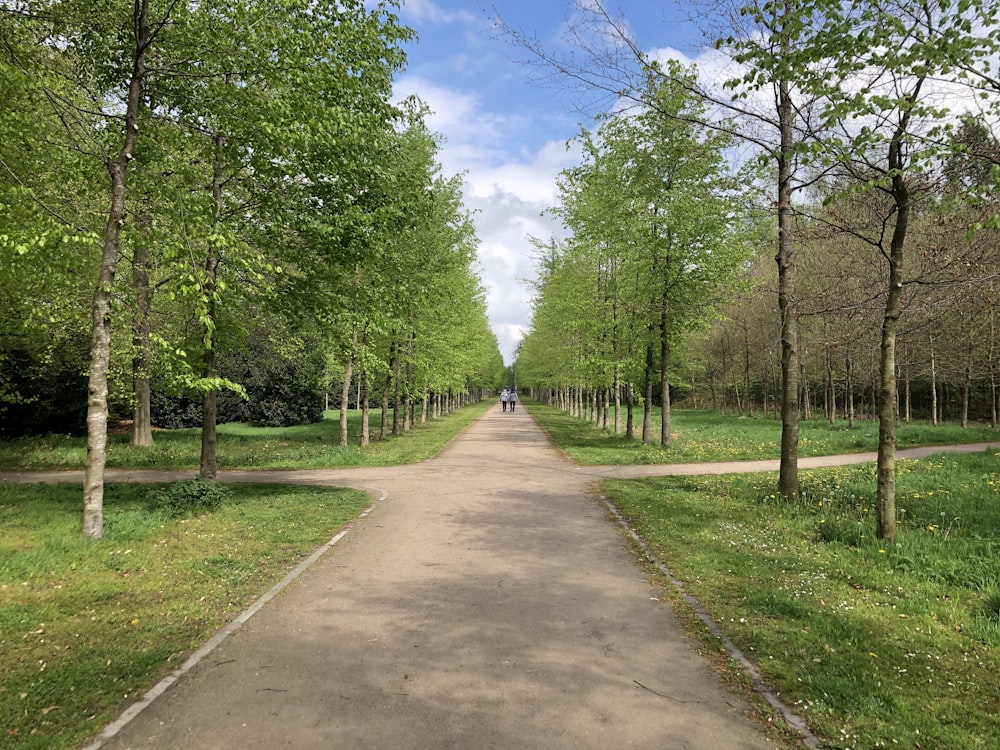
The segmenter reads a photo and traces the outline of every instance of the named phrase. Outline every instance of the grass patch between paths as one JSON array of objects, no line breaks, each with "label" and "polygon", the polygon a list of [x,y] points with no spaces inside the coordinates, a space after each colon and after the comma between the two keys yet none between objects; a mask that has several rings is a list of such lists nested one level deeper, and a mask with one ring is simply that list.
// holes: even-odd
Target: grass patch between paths
[{"label": "grass patch between paths", "polygon": [[[659,446],[660,410],[654,408],[651,432],[654,444],[644,446],[639,439],[630,440],[597,427],[593,423],[534,402],[529,402],[530,409],[557,446],[571,460],[584,465],[614,465],[713,462],[776,459],[780,456],[781,423],[777,419],[745,418],[695,410],[675,409],[671,411],[672,443],[667,447]],[[843,419],[832,425],[825,419],[802,420],[800,427],[799,455],[804,457],[876,451],[878,438],[878,422],[857,420],[852,430]],[[903,448],[930,445],[1000,441],[999,433],[985,424],[975,424],[964,430],[957,424],[941,424],[935,427],[923,422],[898,425],[898,447]],[[641,438],[641,410],[636,410],[636,436]]]},{"label": "grass patch between paths", "polygon": [[[377,412],[370,415],[372,442],[364,448],[360,448],[361,413],[353,410],[349,415],[349,446],[340,447],[339,412],[327,411],[322,422],[287,428],[262,428],[239,423],[223,424],[218,427],[218,470],[235,469],[268,470],[320,469],[393,465],[416,462],[434,456],[467,425],[474,421],[494,404],[491,399],[462,408],[444,417],[417,424],[400,436],[378,442],[379,418]],[[130,446],[130,435],[122,431],[109,435],[107,469],[197,470],[200,458],[200,428],[158,431],[154,432],[155,445],[149,449]],[[0,470],[41,470],[82,469],[86,455],[86,439],[55,435],[0,441]]]}]

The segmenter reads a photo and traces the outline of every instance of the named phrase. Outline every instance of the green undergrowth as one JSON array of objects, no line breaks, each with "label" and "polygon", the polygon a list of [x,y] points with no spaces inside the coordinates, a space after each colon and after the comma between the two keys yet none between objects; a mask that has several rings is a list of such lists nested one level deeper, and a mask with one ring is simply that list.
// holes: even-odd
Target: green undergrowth
[{"label": "green undergrowth", "polygon": [[104,498],[105,537],[102,541],[86,540],[80,534],[80,485],[0,485],[0,637],[0,747],[22,750],[77,747],[169,672],[180,666],[192,651],[363,510],[369,502],[365,494],[354,490],[263,485],[215,485],[207,502],[203,491],[191,486],[108,484]]},{"label": "green undergrowth", "polygon": [[[340,447],[339,412],[328,411],[320,423],[284,428],[264,428],[241,424],[225,424],[218,427],[218,469],[280,470],[317,469],[395,465],[420,461],[434,456],[463,429],[493,404],[488,400],[463,408],[443,417],[414,424],[410,431],[378,441],[380,416],[376,411],[370,415],[371,443],[360,448],[361,413],[352,411],[349,416],[349,446]],[[139,448],[130,445],[130,434],[126,431],[116,431],[109,435],[107,468],[197,470],[200,458],[200,429],[155,430],[153,447]],[[0,470],[50,470],[82,468],[86,457],[86,439],[55,435],[0,441]]]},{"label": "green undergrowth", "polygon": [[[777,459],[780,455],[781,423],[775,418],[751,418],[690,409],[671,410],[671,444],[666,447],[659,445],[660,427],[660,409],[654,409],[651,425],[651,445],[641,443],[641,410],[636,410],[635,439],[613,433],[613,416],[609,416],[611,429],[606,430],[589,421],[573,417],[550,406],[529,402],[530,410],[561,451],[573,461],[586,465],[605,465],[714,462]],[[878,424],[872,421],[856,421],[853,429],[842,419],[831,425],[827,420],[802,420],[800,427],[799,456],[814,456],[876,451],[878,439]],[[925,423],[912,422],[898,426],[898,447],[987,442],[1000,443],[1000,432],[984,424],[974,424],[963,430],[959,424],[946,423],[935,426]],[[621,426],[624,432],[624,412]]]},{"label": "green undergrowth", "polygon": [[874,536],[874,467],[869,465],[801,472],[802,497],[790,502],[775,495],[776,476],[768,473],[605,482],[604,491],[648,544],[731,639],[755,663],[767,681],[831,748],[903,747],[966,750],[1000,747],[1000,457],[991,452],[898,462],[898,537],[891,543]]}]

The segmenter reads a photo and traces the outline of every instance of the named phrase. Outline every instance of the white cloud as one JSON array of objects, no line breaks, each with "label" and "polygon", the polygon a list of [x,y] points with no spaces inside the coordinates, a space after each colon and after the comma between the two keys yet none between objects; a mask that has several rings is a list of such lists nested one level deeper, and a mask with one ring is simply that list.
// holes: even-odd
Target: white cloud
[{"label": "white cloud", "polygon": [[547,141],[535,150],[527,150],[513,135],[526,129],[528,123],[522,115],[488,111],[477,93],[446,86],[419,76],[405,76],[397,82],[396,96],[415,95],[428,104],[433,113],[427,119],[428,127],[446,138],[438,157],[445,175],[462,174],[465,180],[465,205],[472,213],[480,243],[478,256],[481,277],[487,292],[488,315],[506,361],[511,364],[514,351],[530,323],[532,290],[526,280],[535,279],[535,251],[530,238],[548,239],[559,232],[558,224],[544,212],[554,205],[557,197],[555,180],[561,170],[576,162],[578,155],[559,141]]},{"label": "white cloud", "polygon": [[405,0],[402,6],[402,14],[408,21],[417,23],[426,22],[438,25],[444,25],[457,22],[467,23],[478,20],[478,16],[464,10],[447,10],[442,8],[432,0]]}]

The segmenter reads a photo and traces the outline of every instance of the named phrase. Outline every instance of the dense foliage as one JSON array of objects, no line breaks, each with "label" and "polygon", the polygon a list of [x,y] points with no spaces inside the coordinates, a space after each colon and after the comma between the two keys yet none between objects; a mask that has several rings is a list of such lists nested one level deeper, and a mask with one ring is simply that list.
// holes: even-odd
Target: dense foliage
[{"label": "dense foliage", "polygon": [[[149,390],[162,427],[200,419],[206,394],[220,393],[218,419],[276,425],[317,420],[346,357],[355,356],[376,401],[394,378],[401,351],[411,397],[489,387],[498,376],[500,354],[488,326],[473,262],[476,242],[459,199],[461,183],[437,174],[435,138],[424,130],[420,106],[392,104],[392,80],[405,63],[403,46],[414,34],[396,19],[396,3],[273,1],[173,3],[147,0],[134,4],[0,2],[0,91],[6,103],[0,119],[0,301],[9,312],[0,325],[0,418],[8,434],[84,430],[75,383],[85,383],[92,351],[67,342],[91,340],[93,290],[108,222],[108,166],[121,148],[119,138],[134,134],[123,163],[124,207],[114,265],[103,282],[111,296],[106,320],[112,323],[108,372],[110,418],[150,422],[149,409],[139,410]],[[399,346],[415,327],[434,357]],[[128,118],[130,76],[137,70],[139,98]]]}]

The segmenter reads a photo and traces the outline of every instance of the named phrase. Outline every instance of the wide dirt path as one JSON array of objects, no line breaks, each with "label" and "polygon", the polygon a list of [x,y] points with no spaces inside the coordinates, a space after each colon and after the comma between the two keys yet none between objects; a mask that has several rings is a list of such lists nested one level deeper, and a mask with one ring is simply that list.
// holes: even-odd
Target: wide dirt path
[{"label": "wide dirt path", "polygon": [[[755,749],[776,747],[747,715],[747,704],[725,688],[685,634],[591,491],[594,474],[562,460],[524,408],[513,415],[492,408],[436,459],[407,467],[295,474],[294,481],[366,486],[377,492],[373,510],[300,576],[128,721],[120,721],[93,747],[187,749],[363,748],[446,749],[624,748]],[[263,479],[260,473],[224,473],[222,480]],[[289,474],[268,472],[269,482],[294,478]]]}]

